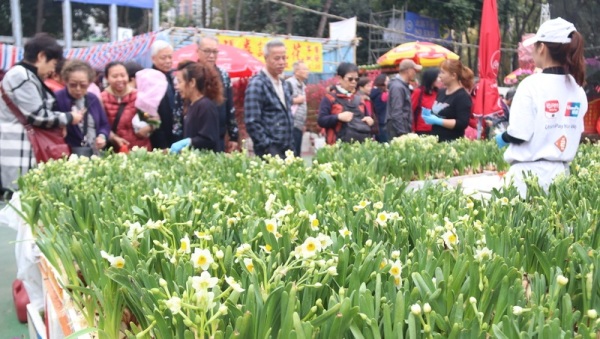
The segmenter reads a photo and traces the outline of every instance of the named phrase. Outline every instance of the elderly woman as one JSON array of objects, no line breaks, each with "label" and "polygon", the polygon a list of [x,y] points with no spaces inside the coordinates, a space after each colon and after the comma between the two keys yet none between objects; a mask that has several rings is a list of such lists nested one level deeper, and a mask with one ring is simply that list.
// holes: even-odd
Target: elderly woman
[{"label": "elderly woman", "polygon": [[24,48],[24,59],[9,70],[2,80],[2,92],[6,94],[0,101],[0,185],[3,191],[11,191],[17,189],[16,179],[24,174],[37,163],[24,127],[13,112],[8,106],[9,102],[13,102],[22,115],[35,127],[47,129],[54,129],[72,124],[77,126],[82,118],[82,113],[76,110],[63,112],[54,110],[55,97],[51,90],[44,84],[44,79],[54,72],[58,60],[62,59],[63,50],[54,38],[47,34],[41,33],[28,41]]},{"label": "elderly woman", "polygon": [[374,133],[372,127],[376,121],[369,114],[365,107],[362,97],[355,92],[359,78],[358,75],[358,68],[355,64],[343,62],[338,66],[337,70],[338,84],[332,87],[321,102],[319,110],[318,121],[319,126],[326,129],[326,142],[333,145],[338,139],[344,142],[362,142],[373,137]]},{"label": "elderly woman", "polygon": [[61,73],[61,77],[66,84],[66,88],[56,92],[57,108],[62,111],[70,111],[73,106],[80,110],[84,110],[84,116],[80,124],[68,126],[65,141],[72,147],[76,147],[85,146],[90,147],[95,151],[103,149],[106,145],[107,140],[110,135],[110,127],[104,110],[99,99],[93,94],[88,92],[88,88],[95,77],[95,72],[89,64],[80,60],[71,60],[66,63],[63,68]]}]

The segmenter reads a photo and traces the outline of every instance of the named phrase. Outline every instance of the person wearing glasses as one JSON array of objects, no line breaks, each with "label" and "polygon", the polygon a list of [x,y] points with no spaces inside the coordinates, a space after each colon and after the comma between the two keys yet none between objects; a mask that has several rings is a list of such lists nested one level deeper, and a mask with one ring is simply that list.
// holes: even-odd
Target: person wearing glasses
[{"label": "person wearing glasses", "polygon": [[67,128],[67,134],[65,138],[66,143],[73,147],[88,146],[97,151],[104,148],[110,135],[110,126],[105,112],[100,101],[96,95],[88,92],[88,88],[95,78],[95,72],[89,64],[80,60],[74,59],[66,62],[61,72],[61,77],[66,85],[65,89],[60,90],[56,93],[57,107],[60,111],[71,111],[73,107],[84,112],[84,116],[81,122],[76,125],[69,125]]},{"label": "person wearing glasses", "polygon": [[[216,69],[220,75],[223,90],[224,102],[218,106],[219,116],[219,138],[217,146],[217,152],[223,152],[226,150],[232,151],[238,149],[238,127],[235,116],[235,109],[233,99],[233,94],[231,80],[228,73],[216,65],[218,54],[218,40],[213,37],[203,37],[199,39],[197,52],[199,61],[203,62]],[[225,146],[225,136],[227,132],[229,142]]]},{"label": "person wearing glasses", "polygon": [[72,124],[76,125],[82,120],[82,113],[77,110],[63,112],[55,109],[55,96],[49,88],[44,84],[44,80],[54,72],[58,61],[63,58],[63,49],[53,37],[46,33],[39,33],[25,43],[23,59],[7,71],[1,82],[2,91],[6,94],[6,100],[0,97],[0,190],[8,195],[18,189],[17,179],[36,165],[36,159],[27,135],[26,129],[19,121],[16,114],[8,107],[11,101],[32,126],[51,130]]},{"label": "person wearing glasses", "polygon": [[175,89],[174,80],[174,76],[172,71],[173,63],[172,57],[173,53],[173,48],[168,42],[161,40],[157,40],[152,44],[151,49],[152,68],[157,70],[165,74],[168,84],[167,90],[158,107],[158,112],[161,122],[160,127],[151,133],[150,140],[153,148],[164,149],[169,149],[173,143],[183,138],[183,108],[182,101]]},{"label": "person wearing glasses", "polygon": [[388,92],[387,113],[385,125],[389,140],[412,132],[413,124],[413,119],[411,99],[411,92],[410,83],[414,81],[418,72],[422,71],[422,66],[416,64],[413,60],[405,59],[400,62],[399,67],[399,74],[390,79],[388,86]]},{"label": "person wearing glasses", "polygon": [[374,126],[375,121],[366,107],[361,95],[356,93],[357,85],[359,80],[358,71],[358,67],[352,63],[343,62],[338,66],[337,71],[338,84],[331,87],[329,93],[326,93],[320,104],[318,118],[318,125],[326,130],[326,142],[333,145],[338,140],[345,142],[362,142],[373,137],[375,133]]},{"label": "person wearing glasses", "polygon": [[245,114],[245,121],[248,133],[252,140],[255,154],[261,157],[268,154],[285,158],[287,150],[293,151],[294,144],[293,137],[293,118],[291,114],[292,98],[291,90],[286,82],[280,78],[286,67],[286,47],[281,40],[274,39],[266,43],[263,50],[265,61],[265,67],[249,81],[245,94],[244,108]]}]

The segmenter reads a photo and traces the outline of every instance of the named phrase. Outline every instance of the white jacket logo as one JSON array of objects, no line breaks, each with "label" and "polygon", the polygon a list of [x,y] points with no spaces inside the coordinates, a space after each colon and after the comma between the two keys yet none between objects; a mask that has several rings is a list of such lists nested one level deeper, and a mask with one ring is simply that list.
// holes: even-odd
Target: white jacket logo
[{"label": "white jacket logo", "polygon": [[544,103],[545,112],[546,118],[554,118],[559,111],[559,101],[557,100],[549,100]]}]

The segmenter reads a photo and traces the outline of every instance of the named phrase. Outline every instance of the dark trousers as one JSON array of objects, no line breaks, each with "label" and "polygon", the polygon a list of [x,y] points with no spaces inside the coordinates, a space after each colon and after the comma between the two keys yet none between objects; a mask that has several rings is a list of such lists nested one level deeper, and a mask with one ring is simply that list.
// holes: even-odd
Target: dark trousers
[{"label": "dark trousers", "polygon": [[264,156],[268,154],[269,154],[274,157],[278,156],[283,159],[286,157],[285,152],[288,150],[292,150],[292,146],[283,146],[272,144],[265,148],[257,148],[255,147],[254,151],[255,155],[256,155],[262,158]]},{"label": "dark trousers", "polygon": [[293,128],[293,136],[294,144],[293,148],[294,154],[297,158],[301,156],[302,142],[303,136],[303,131],[297,128]]},{"label": "dark trousers", "polygon": [[389,141],[387,133],[385,126],[380,124],[379,127],[379,132],[375,137],[376,141],[377,141],[380,143],[385,143]]}]

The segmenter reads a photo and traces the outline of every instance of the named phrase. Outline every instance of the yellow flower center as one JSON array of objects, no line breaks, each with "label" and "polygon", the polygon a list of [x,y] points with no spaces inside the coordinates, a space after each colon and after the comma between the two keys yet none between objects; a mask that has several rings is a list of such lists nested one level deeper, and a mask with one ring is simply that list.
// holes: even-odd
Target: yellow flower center
[{"label": "yellow flower center", "polygon": [[275,230],[275,225],[272,223],[268,223],[266,226],[267,231],[273,233]]},{"label": "yellow flower center", "polygon": [[448,238],[448,239],[451,244],[455,244],[457,240],[457,238],[455,234],[451,234]]},{"label": "yellow flower center", "polygon": [[272,250],[272,246],[271,246],[268,244],[267,243],[265,247],[266,251],[271,251]]},{"label": "yellow flower center", "polygon": [[390,274],[394,276],[398,276],[400,274],[400,270],[397,266],[393,266],[390,270]]},{"label": "yellow flower center", "polygon": [[125,261],[121,259],[116,259],[113,266],[120,269],[124,267],[125,263]]},{"label": "yellow flower center", "polygon": [[311,223],[311,226],[314,227],[318,227],[319,225],[319,220],[317,219],[313,219]]},{"label": "yellow flower center", "polygon": [[306,247],[308,251],[312,252],[316,250],[316,245],[314,243],[310,242],[309,242]]},{"label": "yellow flower center", "polygon": [[207,257],[202,255],[198,257],[197,262],[198,266],[202,266],[206,264],[207,262]]},{"label": "yellow flower center", "polygon": [[249,263],[248,265],[247,263],[246,269],[247,267],[248,271],[253,272],[254,268],[254,267],[253,263]]}]

